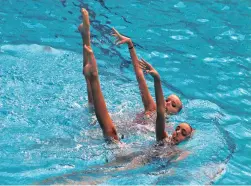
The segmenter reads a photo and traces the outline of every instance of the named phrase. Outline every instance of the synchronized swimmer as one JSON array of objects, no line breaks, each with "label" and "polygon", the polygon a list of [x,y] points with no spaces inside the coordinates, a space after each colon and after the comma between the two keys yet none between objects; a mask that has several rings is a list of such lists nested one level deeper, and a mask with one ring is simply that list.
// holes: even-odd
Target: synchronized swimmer
[{"label": "synchronized swimmer", "polygon": [[[113,27],[113,36],[116,37],[116,45],[127,44],[129,50],[137,80],[141,95],[142,100],[144,107],[144,114],[148,117],[150,117],[152,113],[156,110],[156,105],[148,89],[144,75],[143,71],[140,68],[138,64],[139,60],[136,53],[133,43],[131,39],[122,35],[116,30]],[[182,103],[178,96],[173,94],[169,96],[168,96],[165,101],[165,110],[167,115],[177,114],[182,108]]]},{"label": "synchronized swimmer", "polygon": [[[163,95],[160,77],[158,73],[149,63],[144,60],[140,60],[138,59],[131,39],[121,35],[113,28],[113,34],[117,39],[116,43],[119,44],[127,43],[128,45],[134,68],[138,82],[141,94],[142,99],[145,109],[145,114],[148,115],[155,111],[155,109],[157,114],[155,128],[156,134],[156,138],[157,142],[163,142],[169,145],[176,145],[190,137],[193,131],[192,127],[186,123],[180,123],[176,128],[172,135],[168,135],[165,130],[165,113],[170,114],[175,114],[179,112],[182,108],[182,104],[179,98],[175,95],[171,95],[165,100]],[[83,22],[78,28],[81,34],[83,42],[83,73],[85,77],[87,85],[88,96],[88,100],[89,104],[93,104],[95,113],[98,121],[103,132],[105,139],[119,142],[119,139],[116,128],[108,112],[102,91],[100,85],[98,70],[96,60],[93,51],[91,47],[90,36],[90,25],[89,16],[87,10],[81,9]],[[143,71],[149,74],[153,77],[155,90],[156,104],[151,96],[145,81]]]},{"label": "synchronized swimmer", "polygon": [[[156,113],[155,128],[156,138],[157,144],[141,152],[135,152],[128,154],[123,154],[118,156],[112,161],[103,166],[94,167],[95,173],[97,168],[103,171],[105,167],[115,166],[116,171],[121,171],[135,168],[146,164],[159,157],[164,158],[169,162],[178,161],[184,159],[190,153],[188,152],[179,150],[176,145],[190,137],[193,132],[192,127],[186,123],[180,123],[176,128],[172,135],[168,135],[165,129],[165,120],[166,122],[165,114],[169,115],[178,113],[182,108],[182,104],[179,98],[175,95],[171,95],[165,100],[163,95],[160,76],[156,70],[149,63],[142,59],[138,59],[131,39],[121,35],[113,28],[113,34],[117,39],[116,44],[120,44],[127,43],[130,53],[138,82],[142,100],[145,108],[144,114],[147,118],[151,117],[152,113]],[[103,132],[104,138],[108,141],[117,144],[121,144],[116,128],[108,112],[104,98],[101,90],[97,65],[94,53],[91,47],[90,36],[90,24],[88,12],[86,9],[81,9],[83,22],[79,25],[78,29],[81,34],[83,42],[83,74],[86,80],[88,95],[88,103],[93,106],[99,124]],[[42,184],[54,183],[62,180],[68,177],[71,177],[79,174],[82,176],[86,175],[85,179],[78,183],[81,184],[95,184],[105,182],[103,181],[109,177],[100,178],[95,182],[88,176],[88,172],[93,170],[77,172],[75,172],[66,175],[44,180]],[[155,90],[156,104],[150,94],[145,80],[143,71],[153,77]],[[126,165],[121,167],[117,165],[126,162]],[[113,171],[109,169],[108,171]]]}]

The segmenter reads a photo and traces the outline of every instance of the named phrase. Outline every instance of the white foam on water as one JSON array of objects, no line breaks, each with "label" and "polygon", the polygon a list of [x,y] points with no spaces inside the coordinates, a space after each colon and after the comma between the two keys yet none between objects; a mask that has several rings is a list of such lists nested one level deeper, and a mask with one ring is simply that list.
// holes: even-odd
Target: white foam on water
[{"label": "white foam on water", "polygon": [[231,8],[229,6],[225,6],[220,10],[229,10]]},{"label": "white foam on water", "polygon": [[169,55],[164,53],[161,53],[157,51],[153,51],[149,54],[148,55],[149,58],[158,57],[165,59],[169,58]]},{"label": "white foam on water", "polygon": [[215,60],[215,58],[207,57],[203,59],[203,60],[207,62],[211,62]]},{"label": "white foam on water", "polygon": [[75,148],[77,151],[80,150],[81,146],[82,147],[84,146],[80,144],[77,144]]},{"label": "white foam on water", "polygon": [[79,103],[75,102],[71,104],[71,107],[76,108],[81,108],[81,105]]},{"label": "white foam on water", "polygon": [[251,57],[245,59],[249,62],[251,62]]},{"label": "white foam on water", "polygon": [[184,29],[173,29],[161,28],[161,30],[168,32],[182,32],[187,34],[191,36],[195,36],[194,32],[190,31],[192,30]]},{"label": "white foam on water", "polygon": [[179,2],[173,6],[176,8],[185,8],[187,6],[182,2],[181,1]]},{"label": "white foam on water", "polygon": [[198,22],[204,23],[210,21],[207,19],[197,19]]},{"label": "white foam on water", "polygon": [[179,35],[173,35],[175,36],[171,36],[169,37],[175,40],[187,40],[190,38],[185,36]]},{"label": "white foam on water", "polygon": [[154,34],[160,36],[161,34],[151,29],[148,29],[146,32]]},{"label": "white foam on water", "polygon": [[169,57],[166,53],[165,55],[164,53],[163,58],[169,58]]},{"label": "white foam on water", "polygon": [[49,46],[43,46],[35,44],[28,45],[22,44],[20,45],[3,45],[0,47],[0,51],[5,52],[9,52],[9,51],[13,52],[26,53],[40,53],[44,52],[50,54],[56,55],[60,55],[64,53],[63,50],[56,49]]},{"label": "white foam on water", "polygon": [[225,91],[229,90],[228,89],[228,87],[220,84],[216,87],[220,90]]},{"label": "white foam on water", "polygon": [[227,62],[233,62],[237,59],[233,58],[226,57],[224,58],[225,57],[221,58],[217,58],[207,57],[203,59],[204,61],[209,62],[215,61],[220,62],[224,62],[222,63]]},{"label": "white foam on water", "polygon": [[153,33],[155,32],[151,29],[148,29],[147,32],[149,33]]},{"label": "white foam on water", "polygon": [[194,36],[195,35],[192,31],[188,30],[185,30],[185,32],[191,36]]},{"label": "white foam on water", "polygon": [[245,36],[241,34],[238,34],[234,36],[230,36],[231,40],[237,40],[241,41],[245,39]]},{"label": "white foam on water", "polygon": [[224,36],[225,35],[230,36],[234,34],[235,34],[235,30],[233,29],[229,29],[231,30],[228,30],[220,34]]},{"label": "white foam on water", "polygon": [[33,24],[26,22],[22,22],[25,26],[32,29],[35,28],[45,28],[47,27],[42,24],[40,23]]},{"label": "white foam on water", "polygon": [[[245,39],[245,35],[237,33],[236,32],[233,28],[230,29],[220,34],[222,36],[229,36],[230,40],[244,41],[243,40]],[[220,36],[217,36],[216,39],[220,38]]]},{"label": "white foam on water", "polygon": [[157,51],[153,51],[152,53],[151,51],[151,56],[159,56],[161,54]]},{"label": "white foam on water", "polygon": [[53,42],[57,43],[61,43],[65,42],[65,39],[61,38],[41,38],[43,37],[40,38],[42,42],[55,43]]},{"label": "white foam on water", "polygon": [[197,58],[197,56],[193,54],[186,54],[183,56],[190,58]]}]

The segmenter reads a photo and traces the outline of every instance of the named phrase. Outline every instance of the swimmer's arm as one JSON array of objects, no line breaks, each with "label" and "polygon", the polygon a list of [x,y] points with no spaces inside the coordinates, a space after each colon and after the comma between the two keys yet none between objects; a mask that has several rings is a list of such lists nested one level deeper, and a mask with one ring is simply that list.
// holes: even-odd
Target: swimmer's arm
[{"label": "swimmer's arm", "polygon": [[161,84],[160,77],[158,73],[157,76],[154,76],[154,82],[155,92],[157,108],[156,128],[156,137],[157,141],[163,140],[163,139],[167,137],[167,133],[165,131],[165,107],[164,103],[165,103],[162,89]]},{"label": "swimmer's arm", "polygon": [[[135,48],[134,47],[131,49],[129,49],[130,54],[132,61],[132,62],[136,76],[138,83],[139,88],[142,100],[146,112],[148,111],[152,111],[156,109],[156,105],[154,102],[153,97],[152,97],[148,88],[147,85],[144,75],[143,71],[138,67],[138,59]],[[133,46],[133,41],[132,43],[131,38],[128,43],[128,48],[129,48]]]},{"label": "swimmer's arm", "polygon": [[141,68],[151,75],[154,79],[155,94],[157,107],[157,111],[156,128],[156,137],[157,141],[160,141],[167,137],[167,133],[165,131],[165,103],[162,88],[161,83],[160,76],[156,70],[148,63],[142,59],[139,63]]},{"label": "swimmer's arm", "polygon": [[113,28],[113,37],[114,35],[117,39],[116,44],[118,45],[122,44],[127,43],[132,61],[132,62],[136,76],[138,83],[143,104],[144,104],[145,112],[150,111],[152,111],[156,109],[156,106],[148,88],[146,82],[143,71],[138,66],[138,62],[139,60],[137,56],[136,51],[134,47],[133,43],[131,39],[119,34],[119,32]]},{"label": "swimmer's arm", "polygon": [[189,155],[192,153],[188,151],[183,151],[185,152],[182,152],[178,158],[172,161],[172,162],[176,162],[180,161],[184,159]]}]

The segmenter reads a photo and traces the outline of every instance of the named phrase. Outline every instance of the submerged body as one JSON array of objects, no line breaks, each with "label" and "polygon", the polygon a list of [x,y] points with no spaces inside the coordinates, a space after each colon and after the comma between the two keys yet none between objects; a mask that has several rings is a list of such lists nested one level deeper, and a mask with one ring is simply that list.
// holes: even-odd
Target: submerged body
[{"label": "submerged body", "polygon": [[[137,149],[137,147],[131,147],[127,145],[115,144],[110,144],[113,151],[116,155],[110,160],[109,160],[103,165],[92,166],[83,171],[78,171],[67,174],[60,176],[47,179],[35,184],[49,185],[47,184],[76,184],[81,185],[105,184],[109,180],[116,177],[118,175],[122,175],[128,171],[133,171],[141,168],[144,166],[151,166],[151,171],[160,172],[164,169],[168,173],[165,175],[169,175],[174,173],[171,164],[179,160],[184,153],[183,151],[172,145],[168,145],[168,143],[160,143],[143,150],[143,147],[138,147],[142,150]],[[156,165],[153,169],[152,165]]]}]

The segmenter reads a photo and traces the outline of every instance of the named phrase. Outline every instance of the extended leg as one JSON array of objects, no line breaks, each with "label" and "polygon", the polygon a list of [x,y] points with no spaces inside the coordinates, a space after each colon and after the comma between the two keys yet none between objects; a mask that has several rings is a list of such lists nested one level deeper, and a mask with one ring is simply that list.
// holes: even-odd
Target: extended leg
[{"label": "extended leg", "polygon": [[[87,59],[88,61],[86,50],[84,48],[85,44],[86,46],[90,46],[90,26],[89,17],[88,13],[86,9],[82,8],[81,10],[82,16],[82,20],[83,20],[81,24],[79,25],[78,29],[81,34],[83,43],[83,72],[85,66],[88,62]],[[90,84],[89,79],[85,77],[87,85],[88,97],[88,103],[92,105],[93,103],[93,99]]]},{"label": "extended leg", "polygon": [[116,140],[120,140],[119,139],[117,135],[116,129],[108,112],[104,98],[102,92],[100,85],[96,61],[92,50],[91,47],[85,45],[85,49],[87,53],[88,58],[88,62],[85,66],[84,71],[85,76],[87,77],[90,83],[91,91],[92,92],[94,108],[97,119],[103,131],[104,136],[110,138],[112,138]]}]

